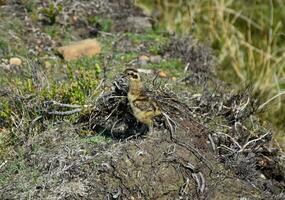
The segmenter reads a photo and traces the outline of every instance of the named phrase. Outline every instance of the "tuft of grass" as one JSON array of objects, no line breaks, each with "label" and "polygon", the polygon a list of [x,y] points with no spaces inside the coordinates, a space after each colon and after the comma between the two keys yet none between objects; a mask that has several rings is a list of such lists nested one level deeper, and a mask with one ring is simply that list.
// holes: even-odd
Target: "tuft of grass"
[{"label": "tuft of grass", "polygon": [[7,54],[8,54],[9,50],[8,52],[9,45],[8,47],[8,42],[4,39],[0,39],[0,55],[1,57]]},{"label": "tuft of grass", "polygon": [[106,18],[102,18],[98,16],[90,16],[87,20],[89,25],[95,27],[100,26],[102,31],[105,32],[110,32],[112,29],[112,25],[113,23],[111,19]]},{"label": "tuft of grass", "polygon": [[27,12],[31,13],[35,11],[37,9],[36,2],[32,0],[21,0],[21,3],[27,11]]},{"label": "tuft of grass", "polygon": [[[219,75],[222,79],[228,82],[234,83],[239,86],[241,82],[246,83],[252,83],[256,95],[264,102],[276,95],[282,93],[285,89],[285,53],[284,48],[285,36],[284,32],[285,28],[285,15],[284,11],[285,7],[284,1],[276,0],[277,1],[270,0],[264,1],[260,0],[250,1],[243,0],[239,1],[229,0],[215,0],[211,1],[205,0],[198,0],[184,1],[180,0],[174,1],[169,0],[163,1],[157,0],[153,1],[147,0],[139,0],[138,4],[142,6],[149,14],[158,15],[159,27],[182,34],[192,33],[201,40],[206,41],[211,43],[213,48],[217,51],[218,62],[217,66]],[[285,130],[285,115],[278,114],[281,110],[285,111],[285,105],[281,103],[284,96],[280,95],[271,105],[271,114],[262,115],[267,119],[271,121],[281,130]]]},{"label": "tuft of grass", "polygon": [[62,11],[63,9],[61,4],[50,3],[48,7],[43,8],[40,12],[46,17],[47,21],[47,23],[51,25],[55,24],[58,17]]}]

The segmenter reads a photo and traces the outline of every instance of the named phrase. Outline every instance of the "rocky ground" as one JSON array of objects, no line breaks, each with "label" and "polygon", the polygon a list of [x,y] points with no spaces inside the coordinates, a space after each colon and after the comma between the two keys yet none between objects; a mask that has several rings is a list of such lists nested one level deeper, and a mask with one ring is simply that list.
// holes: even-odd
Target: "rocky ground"
[{"label": "rocky ground", "polygon": [[[284,199],[285,177],[285,157],[272,138],[273,133],[255,116],[258,104],[251,96],[250,87],[235,91],[215,77],[215,59],[210,48],[201,44],[190,36],[182,38],[156,29],[155,20],[148,17],[129,0],[119,1],[77,1],[69,0],[52,2],[48,1],[11,0],[13,1],[0,1],[0,57],[0,142],[0,199]],[[149,95],[156,100],[164,115],[155,118],[155,131],[151,134],[145,131],[132,115],[126,96],[128,82],[120,75],[126,67],[132,67],[140,70]],[[71,57],[65,54],[65,48],[72,53]]]}]

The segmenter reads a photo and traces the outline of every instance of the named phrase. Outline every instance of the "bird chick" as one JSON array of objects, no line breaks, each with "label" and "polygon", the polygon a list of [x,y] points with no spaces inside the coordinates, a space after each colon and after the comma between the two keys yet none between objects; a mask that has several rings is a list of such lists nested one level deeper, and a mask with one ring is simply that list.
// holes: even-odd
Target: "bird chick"
[{"label": "bird chick", "polygon": [[161,114],[161,112],[158,107],[156,103],[149,97],[146,95],[142,81],[140,76],[137,70],[135,69],[129,68],[124,71],[124,74],[128,77],[129,81],[129,88],[127,96],[134,116],[140,122],[147,125],[151,133],[153,130],[153,118]]}]

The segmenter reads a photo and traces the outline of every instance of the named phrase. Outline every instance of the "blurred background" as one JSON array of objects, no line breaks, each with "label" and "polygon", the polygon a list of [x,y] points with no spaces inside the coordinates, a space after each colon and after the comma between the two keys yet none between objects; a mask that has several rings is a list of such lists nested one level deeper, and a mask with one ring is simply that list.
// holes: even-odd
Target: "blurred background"
[{"label": "blurred background", "polygon": [[148,14],[154,17],[157,21],[160,28],[183,35],[187,34],[191,34],[214,49],[217,60],[216,68],[218,76],[226,82],[232,83],[237,88],[243,85],[248,84],[252,85],[254,94],[259,100],[261,104],[265,103],[265,111],[260,114],[261,118],[269,122],[276,133],[276,138],[284,148],[285,142],[285,106],[284,102],[285,96],[285,14],[285,0],[238,0],[240,1],[231,0],[137,0],[136,4],[142,8]]}]

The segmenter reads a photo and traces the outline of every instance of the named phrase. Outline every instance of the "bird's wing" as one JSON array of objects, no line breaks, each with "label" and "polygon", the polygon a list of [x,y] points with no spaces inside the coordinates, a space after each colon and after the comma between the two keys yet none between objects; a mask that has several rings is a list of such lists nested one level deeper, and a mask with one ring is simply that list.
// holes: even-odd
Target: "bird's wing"
[{"label": "bird's wing", "polygon": [[151,101],[147,98],[141,98],[134,100],[133,103],[134,106],[143,111],[152,111],[156,110],[156,108],[154,104],[155,103]]}]

